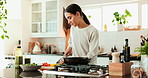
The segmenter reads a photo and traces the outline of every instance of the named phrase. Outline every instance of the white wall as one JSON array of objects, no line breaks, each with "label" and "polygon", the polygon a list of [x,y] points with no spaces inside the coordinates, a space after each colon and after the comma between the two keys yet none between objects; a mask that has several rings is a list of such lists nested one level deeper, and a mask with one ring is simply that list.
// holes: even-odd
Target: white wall
[{"label": "white wall", "polygon": [[27,51],[28,47],[28,43],[31,39],[30,38],[30,26],[31,18],[30,20],[31,16],[30,17],[31,13],[30,9],[31,9],[29,5],[30,5],[30,0],[7,0],[7,4],[6,7],[8,11],[8,17],[7,15],[8,19],[6,21],[7,25],[6,29],[8,30],[8,34],[10,38],[11,39],[1,40],[0,39],[1,43],[4,42],[2,43],[4,44],[0,44],[1,47],[2,45],[1,50],[2,51],[4,51],[0,53],[3,54],[12,54],[14,50],[15,45],[18,44],[18,40],[21,40],[22,42],[23,51]]},{"label": "white wall", "polygon": [[20,8],[21,4],[20,5],[21,1],[22,0],[6,0],[7,2],[6,6],[8,13],[8,19],[21,19],[21,6]]},{"label": "white wall", "polygon": [[21,38],[21,20],[19,19],[9,19],[5,22],[7,22],[7,26],[8,34],[10,39],[8,39],[4,40],[4,51],[5,53],[3,54],[8,54],[13,53],[15,45],[18,44],[18,40],[22,39]]},{"label": "white wall", "polygon": [[11,39],[1,40],[3,43],[4,44],[0,44],[2,46],[4,47],[0,49],[4,49],[3,50],[0,54],[6,54],[11,53],[12,55],[14,47],[18,42],[19,39],[21,39],[21,16],[20,12],[21,14],[20,9],[20,2],[22,1],[18,0],[7,0],[7,2],[6,7],[8,11],[8,16],[7,14],[8,19],[6,21],[7,25],[6,29],[8,30],[8,34],[10,38]]},{"label": "white wall", "polygon": [[32,0],[22,0],[21,5],[22,3],[21,8],[22,6],[21,10],[22,22],[22,36],[21,34],[22,40],[22,50],[25,52],[29,51],[28,50],[28,44],[30,40],[31,42],[31,5],[30,1]]}]

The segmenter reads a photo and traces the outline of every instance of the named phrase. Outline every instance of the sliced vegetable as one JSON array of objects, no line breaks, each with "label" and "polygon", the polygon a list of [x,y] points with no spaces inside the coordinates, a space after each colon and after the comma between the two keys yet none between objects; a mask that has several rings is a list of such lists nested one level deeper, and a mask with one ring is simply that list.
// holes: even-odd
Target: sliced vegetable
[{"label": "sliced vegetable", "polygon": [[31,63],[33,64],[23,64],[26,66],[37,66],[37,64],[35,63]]},{"label": "sliced vegetable", "polygon": [[56,65],[61,65],[59,64],[50,64],[51,67],[54,67]]}]

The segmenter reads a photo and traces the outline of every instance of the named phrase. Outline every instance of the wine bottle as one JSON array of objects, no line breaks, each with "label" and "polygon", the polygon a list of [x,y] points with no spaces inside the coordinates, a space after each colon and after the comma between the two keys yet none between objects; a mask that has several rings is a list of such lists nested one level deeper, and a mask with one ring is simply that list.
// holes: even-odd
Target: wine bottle
[{"label": "wine bottle", "polygon": [[125,39],[125,47],[124,45],[125,49],[125,55],[124,53],[125,57],[125,62],[129,62],[130,60],[130,46],[128,44],[128,39]]}]

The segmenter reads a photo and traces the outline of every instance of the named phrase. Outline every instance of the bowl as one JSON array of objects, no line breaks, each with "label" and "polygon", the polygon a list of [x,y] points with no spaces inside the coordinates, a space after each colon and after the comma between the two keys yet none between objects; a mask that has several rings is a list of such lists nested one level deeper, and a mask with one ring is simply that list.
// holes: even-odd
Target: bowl
[{"label": "bowl", "polygon": [[24,72],[20,72],[22,73],[18,76],[23,77],[38,77],[42,76],[42,73],[38,71],[22,71]]},{"label": "bowl", "polygon": [[41,68],[41,65],[33,66],[20,65],[20,67],[21,67],[23,71],[36,71]]}]

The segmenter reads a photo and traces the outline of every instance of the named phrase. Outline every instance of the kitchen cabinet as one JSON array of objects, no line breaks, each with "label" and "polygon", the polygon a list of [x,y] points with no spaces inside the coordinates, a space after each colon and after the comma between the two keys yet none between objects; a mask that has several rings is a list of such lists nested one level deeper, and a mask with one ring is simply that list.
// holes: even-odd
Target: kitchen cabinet
[{"label": "kitchen cabinet", "polygon": [[60,24],[61,17],[59,20],[59,15],[63,14],[58,7],[61,6],[59,3],[61,1],[57,0],[32,0],[31,4],[32,10],[31,9],[32,13],[32,17],[31,32],[31,37],[62,37],[65,35],[61,34],[61,31],[62,27],[60,27],[61,25],[60,26],[61,22]]},{"label": "kitchen cabinet", "polygon": [[55,64],[59,59],[63,57],[64,56],[54,55],[51,54],[50,56],[50,54],[46,55],[47,54],[43,55],[24,55],[24,58],[30,58],[31,59],[31,63],[36,63],[40,65],[41,64],[46,62],[50,64]]}]

